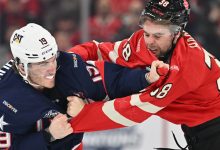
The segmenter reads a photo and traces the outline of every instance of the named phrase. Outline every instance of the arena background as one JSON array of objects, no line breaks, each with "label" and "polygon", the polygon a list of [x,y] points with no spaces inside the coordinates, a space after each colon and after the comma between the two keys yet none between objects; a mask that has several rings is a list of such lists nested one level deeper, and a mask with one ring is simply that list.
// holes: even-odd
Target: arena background
[{"label": "arena background", "polygon": [[[11,34],[15,29],[24,25],[30,22],[34,22],[42,25],[50,31],[55,37],[57,41],[59,49],[64,51],[68,49],[73,45],[92,40],[96,40],[100,42],[105,41],[115,41],[127,38],[135,31],[139,29],[138,25],[139,15],[144,6],[145,0],[0,0],[0,64],[1,66],[12,57],[9,48],[9,39]],[[182,147],[187,146],[179,126],[175,125],[153,116],[142,124],[128,128],[101,132],[87,133],[84,139],[85,150],[151,150],[157,147],[163,147],[178,148],[172,136],[173,131]],[[191,14],[190,21],[186,30],[202,45],[211,53],[220,59],[220,0],[213,0],[209,1],[199,0],[191,0]]]}]

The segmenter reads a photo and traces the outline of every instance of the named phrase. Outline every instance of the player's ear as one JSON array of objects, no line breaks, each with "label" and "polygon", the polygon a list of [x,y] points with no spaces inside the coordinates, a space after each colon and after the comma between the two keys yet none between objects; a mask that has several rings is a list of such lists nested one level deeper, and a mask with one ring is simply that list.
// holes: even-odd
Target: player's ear
[{"label": "player's ear", "polygon": [[178,33],[174,35],[174,42],[175,44],[181,35],[181,32],[178,32]]},{"label": "player's ear", "polygon": [[20,64],[17,65],[18,70],[21,74],[25,75],[24,66],[24,65],[20,63]]}]

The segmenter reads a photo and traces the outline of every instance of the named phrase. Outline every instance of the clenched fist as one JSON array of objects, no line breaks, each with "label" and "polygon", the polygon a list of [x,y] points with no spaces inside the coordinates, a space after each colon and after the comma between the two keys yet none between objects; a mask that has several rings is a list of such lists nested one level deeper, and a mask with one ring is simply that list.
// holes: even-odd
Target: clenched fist
[{"label": "clenched fist", "polygon": [[67,98],[68,102],[69,100],[67,111],[68,114],[73,117],[77,116],[83,108],[85,104],[83,100],[80,98],[76,96],[70,96],[68,97]]},{"label": "clenched fist", "polygon": [[165,62],[157,60],[152,62],[150,72],[146,74],[146,78],[149,83],[152,83],[157,81],[160,77],[160,76],[164,76],[168,73],[169,69],[169,65],[164,63]]},{"label": "clenched fist", "polygon": [[50,133],[55,140],[57,139],[61,139],[65,137],[73,132],[73,130],[70,124],[69,122],[68,124],[68,119],[66,115],[62,114],[58,114],[57,116],[53,118],[50,125],[48,130],[49,130]]}]

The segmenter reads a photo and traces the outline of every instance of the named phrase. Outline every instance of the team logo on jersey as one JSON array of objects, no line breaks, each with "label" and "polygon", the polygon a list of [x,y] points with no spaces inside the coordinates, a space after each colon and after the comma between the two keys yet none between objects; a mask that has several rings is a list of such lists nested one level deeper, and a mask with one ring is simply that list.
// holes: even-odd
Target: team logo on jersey
[{"label": "team logo on jersey", "polygon": [[6,125],[8,125],[8,123],[4,121],[4,115],[2,115],[0,119],[0,128],[3,132],[3,127]]},{"label": "team logo on jersey", "polygon": [[179,71],[179,67],[176,65],[172,65],[171,67],[170,65],[170,70],[172,70]]},{"label": "team logo on jersey", "polygon": [[20,44],[23,37],[22,35],[16,33],[13,38],[13,41],[19,44],[19,42]]},{"label": "team logo on jersey", "polygon": [[43,118],[51,119],[58,115],[60,113],[56,110],[50,110],[47,112],[46,113]]}]

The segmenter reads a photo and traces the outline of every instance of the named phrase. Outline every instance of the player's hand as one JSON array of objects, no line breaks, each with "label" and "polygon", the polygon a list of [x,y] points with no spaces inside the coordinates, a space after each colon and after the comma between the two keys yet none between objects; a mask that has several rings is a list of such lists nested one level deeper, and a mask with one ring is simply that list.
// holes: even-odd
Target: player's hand
[{"label": "player's hand", "polygon": [[169,65],[164,63],[165,62],[157,60],[152,62],[150,72],[146,74],[146,78],[149,83],[152,83],[157,81],[158,79],[159,81],[160,76],[164,76],[168,73],[169,69]]},{"label": "player's hand", "polygon": [[76,96],[71,96],[67,97],[68,102],[69,100],[67,111],[68,115],[72,116],[73,117],[77,116],[81,111],[85,105],[85,102],[80,98]]},{"label": "player's hand", "polygon": [[58,114],[57,116],[53,118],[50,125],[48,130],[49,130],[50,133],[55,140],[57,139],[61,139],[74,132],[73,131],[73,130],[70,123],[68,123],[68,119],[66,115],[62,114]]}]

